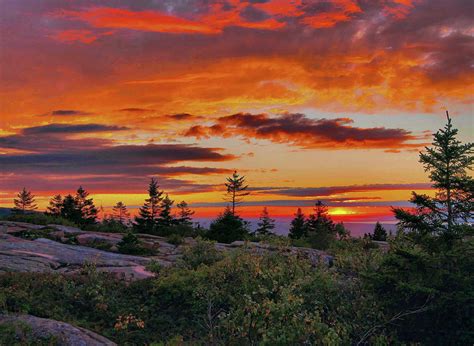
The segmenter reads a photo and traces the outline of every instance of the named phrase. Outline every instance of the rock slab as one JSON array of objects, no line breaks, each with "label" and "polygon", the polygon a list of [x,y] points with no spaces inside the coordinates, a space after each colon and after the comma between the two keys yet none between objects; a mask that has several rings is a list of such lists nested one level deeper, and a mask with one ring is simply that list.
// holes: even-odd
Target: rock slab
[{"label": "rock slab", "polygon": [[[29,331],[29,335],[35,339],[46,339],[52,337],[54,338],[58,345],[67,346],[98,346],[102,345],[107,346],[117,345],[108,339],[100,335],[83,328],[73,326],[66,323],[54,320],[41,318],[29,315],[7,314],[9,315],[0,315],[0,325],[27,326]],[[18,329],[17,333],[20,333],[21,328],[16,328]]]}]

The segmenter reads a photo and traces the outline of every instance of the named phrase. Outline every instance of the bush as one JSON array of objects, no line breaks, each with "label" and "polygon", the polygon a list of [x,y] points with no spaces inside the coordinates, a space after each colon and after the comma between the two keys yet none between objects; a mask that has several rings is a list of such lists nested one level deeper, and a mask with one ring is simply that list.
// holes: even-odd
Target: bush
[{"label": "bush", "polygon": [[22,214],[11,214],[5,217],[5,220],[19,222],[24,222],[38,225],[42,225],[55,224],[67,226],[78,227],[76,224],[66,219],[59,216],[55,216],[42,213],[38,213],[34,213]]},{"label": "bush", "polygon": [[172,235],[168,236],[167,241],[171,244],[175,245],[176,246],[180,245],[184,243],[184,239],[181,235],[177,234],[170,234]]},{"label": "bush", "polygon": [[125,233],[129,231],[130,231],[130,227],[128,227],[121,223],[115,220],[111,219],[106,219],[101,222],[102,223],[92,224],[85,227],[85,230],[90,231],[98,232],[111,233]]},{"label": "bush", "polygon": [[197,237],[195,245],[185,247],[183,250],[182,262],[184,266],[192,269],[196,269],[201,265],[205,265],[209,266],[217,262],[223,258],[223,254],[215,248],[215,243],[211,241],[207,241]]},{"label": "bush", "polygon": [[210,228],[206,235],[208,239],[223,243],[230,243],[237,240],[243,240],[249,238],[250,236],[247,223],[237,215],[232,214],[232,212],[227,208],[218,218],[211,223]]},{"label": "bush", "polygon": [[143,247],[142,242],[138,239],[137,235],[131,232],[126,233],[122,239],[117,245],[119,252],[121,253],[133,255],[153,255],[154,251],[150,249]]}]

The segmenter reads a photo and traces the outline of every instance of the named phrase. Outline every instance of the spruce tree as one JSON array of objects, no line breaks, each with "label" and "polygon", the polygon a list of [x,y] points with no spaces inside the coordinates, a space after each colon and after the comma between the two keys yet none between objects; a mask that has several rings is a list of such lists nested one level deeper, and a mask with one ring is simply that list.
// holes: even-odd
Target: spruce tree
[{"label": "spruce tree", "polygon": [[76,199],[71,194],[67,194],[69,195],[65,196],[62,202],[61,209],[61,216],[79,225],[80,224],[81,216],[79,209],[77,208]]},{"label": "spruce tree", "polygon": [[248,223],[238,216],[233,214],[231,208],[227,207],[224,212],[217,217],[210,225],[209,231],[207,233],[207,237],[212,240],[225,243],[230,243],[237,240],[243,240],[249,236]]},{"label": "spruce tree", "polygon": [[302,211],[301,208],[298,208],[294,218],[291,223],[291,226],[289,232],[289,237],[293,239],[299,239],[306,236],[307,235],[306,220],[305,216]]},{"label": "spruce tree", "polygon": [[37,205],[35,203],[35,196],[29,191],[27,191],[25,187],[17,194],[17,198],[14,199],[14,203],[15,207],[12,210],[13,213],[18,214],[25,214],[29,212],[32,212],[37,209]]},{"label": "spruce tree", "polygon": [[79,220],[77,220],[77,223],[84,226],[89,225],[96,223],[97,216],[98,212],[97,208],[95,206],[92,198],[88,198],[90,194],[84,189],[80,186],[76,192],[75,201],[76,207],[80,216]]},{"label": "spruce tree", "polygon": [[394,208],[395,217],[399,220],[399,225],[422,237],[426,235],[441,236],[449,240],[456,236],[464,226],[471,222],[474,216],[474,180],[466,172],[471,169],[474,159],[474,143],[463,144],[456,138],[458,131],[453,126],[447,111],[447,122],[444,128],[439,130],[433,137],[432,147],[425,147],[426,152],[420,153],[420,161],[437,191],[434,197],[423,194],[412,193],[411,201],[416,207],[417,211],[413,212],[399,208]]},{"label": "spruce tree", "polygon": [[317,201],[314,208],[314,213],[310,214],[306,222],[306,227],[308,240],[311,244],[312,247],[324,250],[329,246],[332,241],[336,238],[336,228],[334,223],[330,217],[328,211],[328,207],[324,205],[321,201]]},{"label": "spruce tree", "polygon": [[129,212],[128,212],[127,208],[123,202],[120,201],[116,203],[116,204],[113,208],[113,210],[112,219],[124,225],[125,225],[129,222],[130,216]]},{"label": "spruce tree", "polygon": [[236,207],[242,203],[244,197],[250,194],[247,190],[249,185],[245,185],[245,177],[238,174],[235,170],[232,177],[228,177],[225,184],[227,191],[226,196],[226,200],[231,203],[230,209],[233,215],[235,214]]},{"label": "spruce tree", "polygon": [[47,208],[47,212],[46,213],[53,216],[60,216],[61,214],[61,210],[63,202],[62,196],[60,194],[56,194],[58,195],[55,195],[50,199],[49,204]]},{"label": "spruce tree", "polygon": [[179,210],[178,212],[177,223],[181,225],[191,226],[192,224],[192,215],[195,213],[188,206],[188,205],[184,200],[176,205]]},{"label": "spruce tree", "polygon": [[375,226],[373,234],[371,237],[372,240],[379,241],[386,241],[387,239],[387,232],[383,226],[378,222],[377,222]]},{"label": "spruce tree", "polygon": [[265,206],[260,217],[260,220],[258,224],[258,227],[255,232],[257,235],[261,235],[265,236],[266,235],[273,234],[273,230],[275,227],[275,220],[271,219],[269,215],[268,211],[266,207]]},{"label": "spruce tree", "polygon": [[174,203],[174,201],[169,198],[168,194],[166,194],[165,198],[161,201],[159,217],[157,221],[157,224],[161,227],[169,227],[176,223],[174,218],[171,212],[172,212],[172,207]]},{"label": "spruce tree", "polygon": [[139,215],[135,217],[135,227],[137,231],[147,233],[151,233],[156,225],[157,221],[160,211],[163,192],[159,190],[159,187],[156,179],[152,178],[149,184],[148,190],[148,194],[149,198],[146,199],[144,204],[139,210]]}]

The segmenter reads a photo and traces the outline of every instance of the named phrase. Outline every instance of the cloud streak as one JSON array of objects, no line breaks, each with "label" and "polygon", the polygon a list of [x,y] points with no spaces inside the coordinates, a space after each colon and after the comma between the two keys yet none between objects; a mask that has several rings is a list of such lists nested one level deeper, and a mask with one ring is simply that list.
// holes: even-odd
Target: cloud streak
[{"label": "cloud streak", "polygon": [[352,126],[353,120],[348,118],[326,119],[311,119],[302,114],[286,114],[276,117],[271,117],[266,114],[257,114],[239,113],[232,115],[218,118],[215,124],[209,126],[197,125],[192,127],[184,133],[184,136],[200,138],[207,138],[214,136],[223,138],[238,136],[248,139],[262,139],[277,143],[288,143],[302,148],[311,149],[407,149],[420,148],[422,143],[412,142],[421,139],[408,131],[401,129],[388,129],[383,127],[371,128],[360,128]]}]

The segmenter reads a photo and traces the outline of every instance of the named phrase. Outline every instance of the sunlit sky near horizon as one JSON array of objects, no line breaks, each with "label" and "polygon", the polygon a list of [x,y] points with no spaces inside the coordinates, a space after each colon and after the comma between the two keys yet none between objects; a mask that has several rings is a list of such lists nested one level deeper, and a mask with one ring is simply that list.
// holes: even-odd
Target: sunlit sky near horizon
[{"label": "sunlit sky near horizon", "polygon": [[24,186],[35,194],[42,209],[53,194],[72,193],[82,184],[100,205],[108,208],[120,200],[133,209],[143,202],[150,177],[156,176],[160,185],[175,201],[187,200],[196,209],[199,217],[214,217],[223,207],[224,178],[236,170],[245,175],[252,190],[242,214],[253,218],[267,205],[272,215],[279,217],[291,216],[299,205],[308,209],[317,198],[326,202],[335,218],[349,222],[390,220],[390,206],[406,206],[412,190],[431,193],[428,177],[418,162],[418,152],[431,142],[431,135],[445,124],[445,112],[447,108],[463,142],[473,141],[474,2],[470,0],[175,0],[152,1],[136,0],[99,1],[25,0],[0,0],[0,207],[11,207],[14,194]]}]

